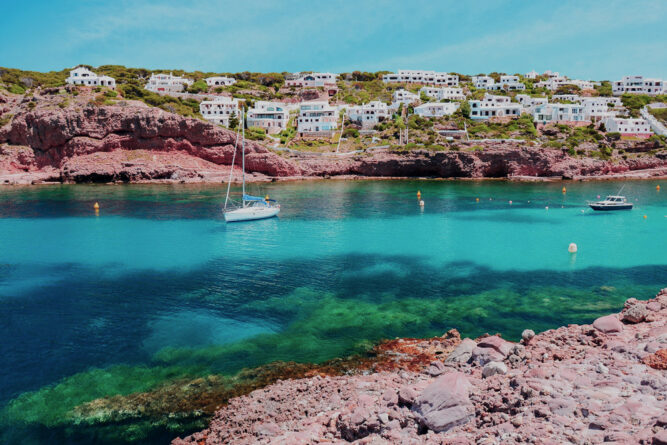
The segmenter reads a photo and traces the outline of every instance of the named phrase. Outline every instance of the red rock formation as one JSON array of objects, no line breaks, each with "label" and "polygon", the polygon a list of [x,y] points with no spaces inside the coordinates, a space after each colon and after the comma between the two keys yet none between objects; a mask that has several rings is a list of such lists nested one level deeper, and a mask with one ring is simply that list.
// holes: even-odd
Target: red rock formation
[{"label": "red rock formation", "polygon": [[[613,324],[627,321],[622,330],[611,329],[604,322],[593,325],[572,325],[534,335],[527,331],[521,343],[510,343],[496,336],[460,341],[453,332],[445,337],[452,361],[443,354],[436,355],[437,366],[423,362],[421,367],[375,373],[362,372],[336,376],[329,375],[282,381],[232,400],[217,412],[208,429],[185,438],[174,440],[173,444],[330,443],[385,443],[494,444],[499,443],[584,444],[608,442],[641,444],[662,443],[667,433],[667,374],[664,370],[667,357],[667,288],[647,303],[629,299],[623,314],[632,314],[631,318],[613,316]],[[484,373],[483,366],[473,359],[470,342],[476,343],[475,348],[494,350],[500,372]],[[407,364],[405,356],[413,352],[420,355],[432,348],[432,338],[421,346],[412,339],[394,352]],[[664,345],[655,353],[649,353],[653,344]],[[402,344],[396,340],[384,345],[391,348]]]},{"label": "red rock formation", "polygon": [[[45,108],[21,113],[14,117],[11,124],[0,129],[0,143],[4,143],[6,147],[19,146],[30,147],[34,155],[29,159],[19,159],[8,161],[25,170],[55,168],[62,168],[62,179],[66,181],[101,180],[163,179],[179,169],[178,161],[183,161],[185,155],[216,165],[231,165],[236,133],[197,119],[186,118],[154,108],[134,106],[109,106],[78,109],[59,109]],[[295,164],[288,162],[259,144],[249,141],[246,144],[246,169],[250,172],[256,172],[272,176],[292,176],[300,174],[300,170]],[[118,171],[117,156],[109,155],[95,157],[93,166],[86,162],[92,153],[111,153],[138,150],[175,154],[173,158],[160,156],[151,164],[151,159],[145,159],[149,166],[140,174]],[[166,168],[169,162],[173,165],[171,169]],[[87,178],[86,171],[94,172]],[[11,170],[6,165],[1,170]],[[3,153],[11,150],[4,148]]]}]

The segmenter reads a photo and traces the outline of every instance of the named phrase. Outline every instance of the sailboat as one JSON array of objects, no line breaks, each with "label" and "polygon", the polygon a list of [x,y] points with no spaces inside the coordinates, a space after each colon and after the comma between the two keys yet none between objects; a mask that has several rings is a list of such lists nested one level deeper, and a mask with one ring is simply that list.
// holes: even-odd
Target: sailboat
[{"label": "sailboat", "polygon": [[[234,153],[231,166],[230,175],[223,212],[224,217],[226,222],[234,222],[256,220],[268,218],[276,216],[280,210],[280,206],[275,200],[269,199],[268,195],[264,198],[246,194],[245,179],[245,140],[244,119],[242,114],[240,125],[240,129],[237,134]],[[241,133],[242,157],[242,198],[240,203],[234,203],[230,198],[230,193],[236,154],[240,135]]]}]

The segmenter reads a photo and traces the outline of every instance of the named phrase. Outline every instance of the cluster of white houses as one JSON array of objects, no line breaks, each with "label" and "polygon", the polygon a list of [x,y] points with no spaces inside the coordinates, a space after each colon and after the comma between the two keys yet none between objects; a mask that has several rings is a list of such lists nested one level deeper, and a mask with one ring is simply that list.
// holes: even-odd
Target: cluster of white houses
[{"label": "cluster of white houses", "polygon": [[[302,135],[329,135],[337,129],[341,113],[366,130],[393,116],[401,106],[412,105],[415,114],[422,117],[440,117],[453,114],[467,97],[459,83],[459,76],[451,73],[417,70],[402,70],[397,73],[384,74],[382,80],[387,83],[422,84],[418,94],[403,88],[393,91],[391,105],[377,100],[361,105],[351,106],[347,105],[333,106],[327,101],[303,102],[299,104],[287,104],[280,102],[258,101],[247,112],[247,126],[264,128],[270,135],[288,128],[291,111],[299,111],[295,119],[297,132]],[[471,78],[472,85],[477,89],[487,90],[482,99],[469,101],[471,119],[478,120],[518,117],[522,114],[530,114],[536,124],[561,123],[581,125],[593,122],[604,122],[607,131],[646,138],[653,133],[647,120],[620,117],[623,106],[619,96],[623,94],[645,94],[650,95],[667,94],[666,82],[661,79],[644,78],[640,76],[628,76],[612,83],[613,96],[582,97],[576,94],[553,94],[551,98],[517,94],[513,99],[506,95],[493,95],[491,91],[524,91],[526,86],[517,75],[502,75],[497,82],[490,76],[479,75]],[[240,120],[244,100],[225,96],[214,96],[212,100],[205,100],[200,103],[200,112],[205,119],[228,127],[233,116]],[[296,73],[286,76],[285,86],[292,88],[322,88],[335,91],[338,74],[331,73]],[[151,74],[145,86],[147,90],[164,94],[184,92],[194,81],[172,73]],[[535,86],[555,90],[564,85],[575,85],[583,90],[593,88],[600,83],[566,78],[557,72],[547,71],[541,74],[532,71],[522,76],[526,79],[541,79]],[[80,66],[70,71],[67,84],[116,88],[114,78],[96,74],[86,67]],[[224,76],[216,76],[203,79],[210,88],[233,85],[237,80]]]}]

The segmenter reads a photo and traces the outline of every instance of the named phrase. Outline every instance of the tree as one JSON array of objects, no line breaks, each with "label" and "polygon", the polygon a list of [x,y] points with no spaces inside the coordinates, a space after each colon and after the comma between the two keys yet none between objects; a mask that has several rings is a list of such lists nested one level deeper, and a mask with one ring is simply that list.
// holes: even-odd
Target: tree
[{"label": "tree", "polygon": [[236,114],[232,114],[229,119],[229,128],[232,129],[236,129],[239,124],[239,120]]},{"label": "tree", "polygon": [[208,90],[208,86],[205,81],[201,80],[199,80],[195,82],[186,90],[190,93],[196,94],[207,91]]},{"label": "tree", "polygon": [[462,115],[466,118],[470,118],[471,107],[470,106],[468,102],[469,101],[466,101],[462,102],[459,108],[459,111],[460,109]]}]

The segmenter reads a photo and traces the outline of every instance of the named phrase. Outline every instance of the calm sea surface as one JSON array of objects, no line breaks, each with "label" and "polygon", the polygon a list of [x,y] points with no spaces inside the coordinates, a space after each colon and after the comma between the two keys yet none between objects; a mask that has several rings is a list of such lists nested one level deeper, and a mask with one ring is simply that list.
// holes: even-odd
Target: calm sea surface
[{"label": "calm sea surface", "polygon": [[[497,332],[516,340],[525,327],[539,331],[570,323],[583,323],[620,308],[627,297],[648,298],[667,285],[667,181],[626,182],[622,192],[636,205],[633,211],[602,213],[588,211],[584,202],[620,190],[622,182],[519,184],[500,182],[400,181],[334,181],[271,184],[250,187],[250,193],[269,194],[283,205],[279,218],[246,223],[225,224],[220,212],[225,187],[192,185],[63,186],[0,188],[0,358],[0,440],[6,443],[119,442],[163,443],[187,429],[177,424],[165,429],[134,419],[121,426],[99,426],[76,432],[77,407],[101,397],[149,391],[176,379],[216,374],[230,376],[242,369],[280,360],[317,362],[358,352],[379,339],[401,336],[434,336],[456,327],[465,337]],[[419,209],[416,192],[421,190],[425,208]],[[574,256],[567,249],[571,241],[580,249]],[[99,216],[92,210],[95,201],[100,202]]]}]

